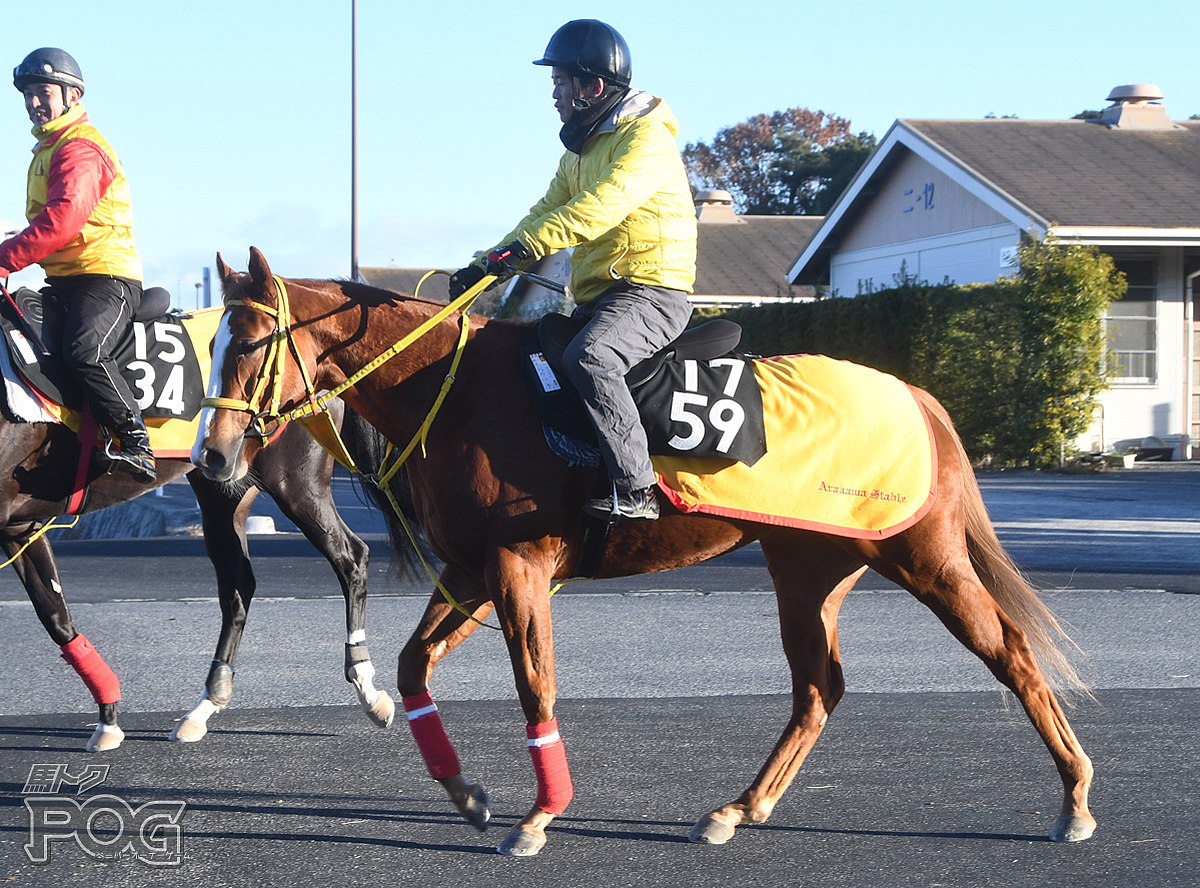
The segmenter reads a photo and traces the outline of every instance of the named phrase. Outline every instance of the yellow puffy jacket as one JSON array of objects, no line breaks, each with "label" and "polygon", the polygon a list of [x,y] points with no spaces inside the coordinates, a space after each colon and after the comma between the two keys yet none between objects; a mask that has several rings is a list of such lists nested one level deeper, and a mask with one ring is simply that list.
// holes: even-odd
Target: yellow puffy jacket
[{"label": "yellow puffy jacket", "polygon": [[[113,148],[89,121],[81,102],[56,119],[33,130],[39,140],[29,172],[26,215],[31,224],[26,233],[27,247],[43,254],[30,256],[42,266],[47,276],[69,276],[81,274],[106,274],[141,281],[142,267],[134,245],[130,186]],[[73,143],[85,143],[89,150],[74,154],[70,163],[55,162],[64,148]]]},{"label": "yellow puffy jacket", "polygon": [[536,259],[572,246],[571,287],[576,303],[592,300],[617,279],[691,292],[694,286],[697,236],[694,201],[675,139],[679,125],[664,100],[635,90],[618,107],[611,118],[587,140],[580,155],[567,150],[544,197],[498,246],[507,245],[519,237]]}]

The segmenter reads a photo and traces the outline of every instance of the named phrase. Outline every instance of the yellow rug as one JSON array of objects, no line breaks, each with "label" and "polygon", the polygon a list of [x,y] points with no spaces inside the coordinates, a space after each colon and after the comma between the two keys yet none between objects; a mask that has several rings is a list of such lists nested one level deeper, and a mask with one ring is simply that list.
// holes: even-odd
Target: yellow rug
[{"label": "yellow rug", "polygon": [[757,360],[752,362],[762,390],[768,452],[751,468],[740,462],[680,457],[652,457],[661,489],[679,510],[795,527],[855,538],[886,539],[913,525],[928,511],[936,494],[936,453],[927,417],[907,385],[895,377],[863,366],[815,354]]},{"label": "yellow rug", "polygon": [[[199,429],[199,414],[192,420],[149,417],[145,419],[155,457],[186,459],[190,457],[191,450]],[[223,313],[223,308],[213,308],[194,312],[182,322],[193,343],[202,378],[206,388],[211,368],[210,345]],[[54,403],[39,395],[39,399],[47,412],[78,434],[82,417],[79,412]]]}]

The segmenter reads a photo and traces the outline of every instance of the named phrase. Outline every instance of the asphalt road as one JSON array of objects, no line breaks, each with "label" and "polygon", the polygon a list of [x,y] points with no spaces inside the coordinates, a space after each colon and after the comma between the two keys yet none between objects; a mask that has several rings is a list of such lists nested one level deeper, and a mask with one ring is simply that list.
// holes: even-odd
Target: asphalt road
[{"label": "asphalt road", "polygon": [[[101,757],[80,752],[95,714],[87,694],[44,636],[13,577],[0,573],[0,637],[9,668],[0,681],[0,883],[57,886],[78,875],[118,885],[370,885],[414,879],[425,885],[724,885],[1200,885],[1194,827],[1198,818],[1196,741],[1200,710],[1200,595],[1200,520],[1188,513],[1200,493],[1200,466],[1173,464],[1097,476],[983,475],[980,483],[1003,540],[1068,625],[1096,699],[1079,701],[1069,717],[1098,771],[1091,806],[1101,825],[1093,841],[1062,847],[1045,840],[1062,792],[1049,758],[1021,711],[924,608],[880,578],[868,576],[843,607],[840,629],[849,693],[771,820],[716,848],[685,841],[695,817],[737,795],[760,766],[785,720],[791,703],[768,578],[756,548],[682,571],[629,580],[573,585],[554,606],[561,722],[576,786],[575,800],[536,860],[509,860],[489,852],[532,801],[534,787],[507,661],[497,633],[482,629],[438,669],[432,685],[469,777],[484,780],[495,797],[497,826],[482,836],[461,822],[427,776],[402,725],[381,731],[365,721],[341,675],[342,605],[328,567],[291,533],[255,538],[251,545],[261,586],[240,657],[233,706],[213,718],[210,736],[191,747],[165,742],[172,722],[198,699],[219,622],[203,547],[190,538],[57,544],[74,618],[122,676],[125,745]],[[31,819],[22,791],[33,765],[62,765],[74,776],[95,762],[110,765],[101,789],[132,804],[185,800],[179,868],[160,871],[133,860],[97,861],[71,840],[52,844],[50,863],[36,867],[26,855]],[[384,541],[342,493],[338,499],[376,552],[367,631],[383,687],[426,593],[424,585],[389,582]]]}]

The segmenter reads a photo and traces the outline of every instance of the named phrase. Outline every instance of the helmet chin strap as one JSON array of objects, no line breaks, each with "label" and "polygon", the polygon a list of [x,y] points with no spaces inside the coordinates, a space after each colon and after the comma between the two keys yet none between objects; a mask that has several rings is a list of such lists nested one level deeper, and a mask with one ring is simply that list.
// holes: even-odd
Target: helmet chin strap
[{"label": "helmet chin strap", "polygon": [[573,92],[572,105],[575,110],[580,111],[588,109],[594,100],[590,100],[582,98],[582,85],[578,76],[572,76],[572,82]]}]

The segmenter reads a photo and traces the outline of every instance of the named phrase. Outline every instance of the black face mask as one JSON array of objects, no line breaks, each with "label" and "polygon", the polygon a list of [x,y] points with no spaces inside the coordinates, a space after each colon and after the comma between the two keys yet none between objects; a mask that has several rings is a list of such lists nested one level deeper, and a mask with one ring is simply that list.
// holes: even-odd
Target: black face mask
[{"label": "black face mask", "polygon": [[612,112],[617,105],[629,92],[628,88],[618,88],[611,96],[598,98],[587,108],[575,110],[568,122],[563,125],[560,131],[560,139],[569,151],[580,154],[584,144],[599,126]]}]

